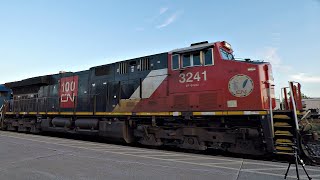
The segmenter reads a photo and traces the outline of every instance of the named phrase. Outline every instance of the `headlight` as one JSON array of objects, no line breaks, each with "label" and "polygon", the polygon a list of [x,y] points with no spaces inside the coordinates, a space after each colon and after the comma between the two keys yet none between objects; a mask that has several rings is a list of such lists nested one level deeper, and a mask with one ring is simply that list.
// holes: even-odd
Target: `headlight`
[{"label": "headlight", "polygon": [[231,50],[232,48],[230,44],[224,41],[223,40],[224,47],[225,47]]}]

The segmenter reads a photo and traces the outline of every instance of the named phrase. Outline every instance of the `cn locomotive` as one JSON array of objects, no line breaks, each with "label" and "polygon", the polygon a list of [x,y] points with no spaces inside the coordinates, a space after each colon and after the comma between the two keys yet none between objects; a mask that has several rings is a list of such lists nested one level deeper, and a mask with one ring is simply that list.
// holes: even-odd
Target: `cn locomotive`
[{"label": "cn locomotive", "polygon": [[91,68],[87,70],[78,72],[61,72],[57,74],[42,76],[4,84],[13,91],[13,99],[7,104],[2,121],[2,129],[7,130],[36,133],[48,131],[64,133],[83,134],[114,139],[128,143],[136,143],[152,146],[172,146],[187,149],[198,150],[215,149],[242,154],[264,155],[269,153],[286,154],[291,154],[295,125],[294,121],[293,104],[298,113],[302,110],[300,85],[291,83],[292,98],[290,100],[285,92],[285,110],[275,111],[275,99],[272,72],[270,63],[261,61],[253,61],[249,59],[239,60],[234,59],[232,46],[224,41],[211,43],[205,42],[193,44],[189,47],[174,50],[167,52],[117,62]]}]

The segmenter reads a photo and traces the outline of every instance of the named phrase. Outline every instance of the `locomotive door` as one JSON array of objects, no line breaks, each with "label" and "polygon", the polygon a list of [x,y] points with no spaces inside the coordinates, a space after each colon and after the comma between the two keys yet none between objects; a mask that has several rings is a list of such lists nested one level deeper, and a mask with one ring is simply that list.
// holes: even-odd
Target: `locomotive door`
[{"label": "locomotive door", "polygon": [[110,84],[110,85],[108,89],[109,93],[109,103],[110,111],[111,111],[119,104],[121,96],[121,81],[116,81],[111,83]]},{"label": "locomotive door", "polygon": [[98,80],[95,86],[95,95],[94,99],[95,103],[95,108],[96,112],[104,112],[108,110],[108,95],[108,82],[103,80]]},{"label": "locomotive door", "polygon": [[97,112],[111,112],[116,106],[119,102],[118,98],[119,90],[119,83],[113,82],[109,82],[106,80],[96,80],[89,85],[91,85],[91,89],[89,94],[90,100],[90,106],[92,111]]}]

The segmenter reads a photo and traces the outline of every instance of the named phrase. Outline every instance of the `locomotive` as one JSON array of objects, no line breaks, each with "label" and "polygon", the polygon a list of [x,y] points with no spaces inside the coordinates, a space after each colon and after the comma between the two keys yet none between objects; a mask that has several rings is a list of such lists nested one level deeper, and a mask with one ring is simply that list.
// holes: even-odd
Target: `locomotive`
[{"label": "locomotive", "polygon": [[253,61],[249,59],[239,60],[234,59],[232,46],[223,40],[215,43],[202,42],[193,44],[189,47],[178,49],[163,53],[145,56],[94,67],[84,71],[74,72],[63,72],[4,84],[13,91],[13,98],[6,106],[2,120],[2,129],[15,131],[37,133],[48,131],[52,132],[81,134],[104,137],[130,143],[136,143],[152,146],[172,146],[187,149],[197,150],[216,149],[241,154],[263,155],[272,153],[281,154],[291,154],[296,125],[293,117],[302,110],[300,84],[291,83],[291,100],[285,92],[285,110],[275,111],[275,99],[271,63],[260,61]]}]

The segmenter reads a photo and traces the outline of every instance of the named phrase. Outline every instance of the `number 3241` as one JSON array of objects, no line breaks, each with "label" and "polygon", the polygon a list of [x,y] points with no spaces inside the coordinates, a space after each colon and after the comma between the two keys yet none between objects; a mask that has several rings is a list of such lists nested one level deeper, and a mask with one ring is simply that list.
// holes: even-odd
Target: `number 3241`
[{"label": "number 3241", "polygon": [[196,72],[194,75],[192,72],[185,73],[181,73],[179,76],[179,83],[191,83],[195,81],[201,81],[202,77],[203,78],[205,82],[207,80],[207,76],[206,71],[203,71],[200,75],[200,72]]}]

